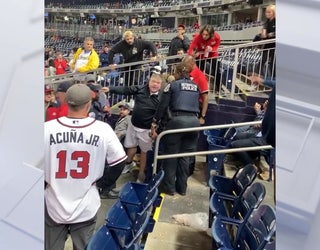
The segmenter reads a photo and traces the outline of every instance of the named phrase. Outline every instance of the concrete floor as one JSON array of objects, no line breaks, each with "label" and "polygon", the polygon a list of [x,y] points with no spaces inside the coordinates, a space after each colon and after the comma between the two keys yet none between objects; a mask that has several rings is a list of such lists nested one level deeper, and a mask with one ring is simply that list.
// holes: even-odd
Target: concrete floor
[{"label": "concrete floor", "polygon": [[[159,217],[152,233],[148,235],[145,245],[146,250],[160,249],[171,250],[187,250],[191,249],[212,250],[212,239],[208,234],[209,230],[201,230],[180,224],[173,219],[173,215],[182,214],[189,214],[189,215],[200,212],[208,214],[209,206],[209,189],[206,183],[205,172],[206,174],[206,168],[205,157],[197,157],[197,162],[195,172],[188,180],[188,188],[186,196],[181,196],[177,194],[173,196],[164,196],[163,202],[161,208]],[[98,213],[98,218],[96,228],[98,228],[104,223],[106,213],[111,205],[115,203],[115,200],[109,199],[104,199],[102,203],[101,207]],[[257,179],[256,181],[260,181],[265,185],[267,193],[263,203],[269,204],[274,206],[274,182],[262,181]],[[129,173],[121,175],[117,183],[117,188],[121,188],[124,183],[135,180],[133,174]],[[232,176],[235,171],[233,167],[225,164],[226,174],[228,176]],[[72,250],[72,243],[70,239],[67,240],[65,250]]]}]

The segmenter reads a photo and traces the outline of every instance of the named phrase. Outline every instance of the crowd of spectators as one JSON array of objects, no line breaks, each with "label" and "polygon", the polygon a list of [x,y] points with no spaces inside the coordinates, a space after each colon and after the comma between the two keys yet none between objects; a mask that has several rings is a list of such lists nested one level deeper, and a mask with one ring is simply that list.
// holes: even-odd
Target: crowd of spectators
[{"label": "crowd of spectators", "polygon": [[[199,28],[190,42],[184,35],[185,26],[180,25],[174,30],[177,34],[171,41],[172,55],[176,55],[180,49],[188,55],[174,67],[174,80],[170,83],[164,81],[161,66],[148,73],[147,82],[143,82],[137,75],[130,73],[142,72],[141,67],[133,64],[145,60],[145,55],[149,54],[150,61],[156,62],[158,55],[158,51],[162,46],[161,42],[153,43],[137,37],[132,31],[125,31],[122,39],[114,43],[108,43],[95,40],[91,37],[86,37],[83,42],[75,39],[70,40],[57,36],[50,38],[58,48],[48,46],[45,52],[46,72],[51,75],[61,71],[74,73],[75,84],[70,82],[60,83],[56,90],[55,99],[50,99],[52,93],[49,87],[45,86],[45,118],[53,128],[57,118],[68,121],[68,119],[89,119],[94,118],[103,122],[107,122],[111,106],[107,99],[106,93],[121,95],[127,98],[134,96],[135,105],[133,107],[123,103],[122,108],[126,108],[128,116],[132,107],[132,115],[126,125],[127,129],[123,144],[126,151],[125,157],[120,144],[116,141],[117,152],[121,152],[122,162],[113,174],[109,171],[116,168],[109,168],[104,160],[97,163],[100,173],[97,180],[97,191],[94,186],[95,195],[99,189],[101,199],[119,197],[115,191],[116,181],[121,174],[132,169],[134,156],[140,148],[140,167],[136,182],[146,182],[147,152],[152,150],[152,144],[158,133],[158,128],[164,124],[163,129],[188,128],[205,125],[208,105],[209,82],[205,76],[214,77],[214,89],[218,92],[221,86],[221,65],[218,59],[221,39],[219,34],[212,25],[206,24]],[[163,161],[161,166],[165,173],[164,178],[160,186],[161,192],[171,195],[187,196],[187,179],[193,173],[190,169],[193,159],[189,157],[180,157]],[[265,113],[262,119],[261,136],[255,134],[253,138],[234,141],[230,146],[234,148],[245,146],[274,144],[274,101],[275,81],[272,81],[273,90]],[[111,85],[104,87],[98,84],[98,78],[91,72],[107,65],[101,63],[106,62],[112,72],[118,70],[117,64],[114,60],[115,56],[121,53],[125,63],[133,63],[125,72],[121,72],[125,83],[120,86]],[[198,131],[191,134],[173,134],[165,137],[163,144],[165,154],[173,153],[194,152],[197,145]],[[68,228],[68,221],[64,219],[60,221],[52,216],[54,204],[50,195],[50,185],[46,185],[46,204],[50,204],[46,220],[47,225],[46,230],[47,244],[54,241],[49,229],[48,222],[65,224]],[[242,160],[243,166],[254,161],[258,157],[259,152],[239,152],[235,155]],[[46,176],[58,165],[52,160],[47,166]],[[52,180],[48,177],[46,182],[60,182],[59,178],[52,175]],[[252,83],[267,84],[263,79],[252,79]],[[62,51],[63,42],[69,43],[65,55]],[[260,169],[260,177],[264,179],[266,169]],[[81,218],[78,222],[85,223],[88,218]],[[69,127],[72,121],[77,125],[81,120],[70,121]],[[104,126],[111,135],[110,126]],[[51,147],[51,142],[46,141],[47,148]],[[59,244],[64,245],[64,236]],[[120,2],[124,4],[133,4],[129,2]],[[116,125],[120,125],[121,116]],[[200,72],[204,76],[199,79]],[[119,135],[118,140],[124,140]],[[82,87],[84,83],[89,87]],[[86,92],[80,94],[81,89]],[[266,33],[270,34],[267,28]]]},{"label": "crowd of spectators", "polygon": [[146,0],[137,0],[133,1],[127,0],[112,0],[107,2],[99,0],[81,0],[77,1],[61,0],[49,0],[45,1],[45,8],[65,8],[88,9],[100,9],[104,8],[115,9],[123,9],[149,7],[173,6],[175,5],[191,3],[195,1],[192,0],[160,0],[156,1]]}]

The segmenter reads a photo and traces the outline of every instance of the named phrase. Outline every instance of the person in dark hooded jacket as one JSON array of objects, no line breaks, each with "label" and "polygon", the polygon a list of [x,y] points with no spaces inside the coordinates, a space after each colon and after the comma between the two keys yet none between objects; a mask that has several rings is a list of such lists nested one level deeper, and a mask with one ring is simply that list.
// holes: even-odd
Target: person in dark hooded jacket
[{"label": "person in dark hooded jacket", "polygon": [[[178,55],[177,54],[177,53],[179,49],[184,49],[182,50],[187,51],[189,47],[190,43],[190,42],[189,38],[185,35],[185,26],[181,24],[178,27],[178,34],[172,39],[170,43],[169,48],[168,56]],[[169,60],[168,64],[169,63],[174,63],[174,60]]]}]

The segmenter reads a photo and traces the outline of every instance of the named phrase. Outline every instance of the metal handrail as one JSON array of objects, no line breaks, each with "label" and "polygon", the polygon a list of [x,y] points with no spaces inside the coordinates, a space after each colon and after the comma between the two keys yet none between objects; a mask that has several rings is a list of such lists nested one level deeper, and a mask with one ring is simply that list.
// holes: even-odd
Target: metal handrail
[{"label": "metal handrail", "polygon": [[188,132],[201,131],[206,130],[227,128],[244,126],[249,125],[254,125],[261,124],[263,121],[253,121],[251,122],[247,122],[227,124],[198,127],[178,129],[167,130],[162,132],[158,135],[156,139],[154,153],[153,170],[153,174],[157,173],[156,172],[157,166],[157,161],[161,159],[165,159],[181,157],[192,156],[208,155],[213,154],[217,154],[230,153],[246,151],[254,151],[266,149],[270,149],[274,148],[270,145],[247,147],[227,149],[212,150],[192,152],[184,153],[172,154],[162,155],[158,155],[160,140],[162,137],[168,134]]},{"label": "metal handrail", "polygon": [[[181,56],[177,55],[169,56],[163,55],[159,55],[156,60],[152,61],[153,60],[147,60],[135,62],[127,63],[116,65],[116,69],[128,67],[132,66],[148,64],[161,61],[165,59],[167,60],[172,59],[180,58]],[[243,44],[229,46],[221,48],[217,51],[221,52],[227,50],[235,49],[250,46],[256,46],[265,44],[275,42],[275,39],[269,39],[267,40],[266,40],[255,42],[241,43]],[[66,73],[68,74],[45,77],[45,81],[49,83],[52,79],[56,83],[70,79],[75,73]],[[87,73],[98,73],[102,71],[105,71],[110,70],[109,66],[101,68],[98,68],[94,70],[86,72]],[[55,80],[57,79],[61,78],[60,79],[62,80]]]},{"label": "metal handrail", "polygon": [[262,45],[270,43],[272,43],[276,42],[276,39],[266,39],[268,40],[263,40],[254,42],[240,43],[242,44],[233,45],[229,45],[226,47],[219,48],[219,52],[226,50],[234,49],[239,48],[243,48],[245,45],[245,47],[250,46],[255,46]]}]

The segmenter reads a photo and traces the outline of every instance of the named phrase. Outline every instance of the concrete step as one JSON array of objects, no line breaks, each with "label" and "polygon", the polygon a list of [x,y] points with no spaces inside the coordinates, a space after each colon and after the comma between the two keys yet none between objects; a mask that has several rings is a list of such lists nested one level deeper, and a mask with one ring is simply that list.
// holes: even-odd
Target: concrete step
[{"label": "concrete step", "polygon": [[152,233],[148,235],[148,237],[144,249],[147,250],[161,249],[170,250],[176,250],[180,249],[189,250],[200,250],[198,249],[207,250],[212,250],[212,238],[204,231],[200,231],[187,226],[163,222],[157,222]]}]

